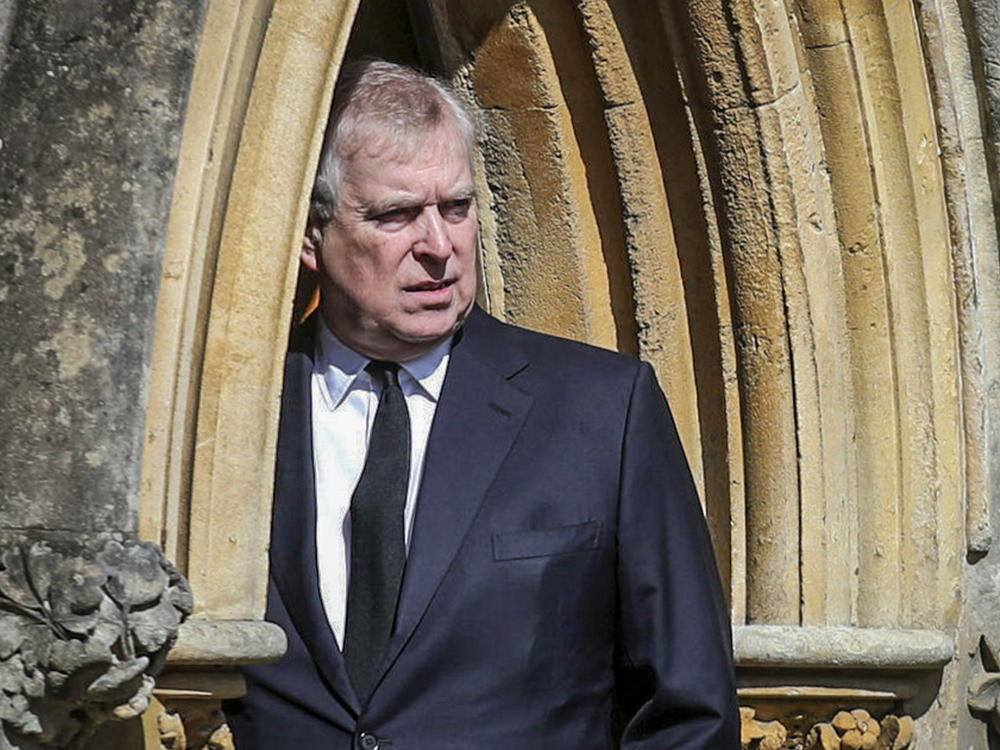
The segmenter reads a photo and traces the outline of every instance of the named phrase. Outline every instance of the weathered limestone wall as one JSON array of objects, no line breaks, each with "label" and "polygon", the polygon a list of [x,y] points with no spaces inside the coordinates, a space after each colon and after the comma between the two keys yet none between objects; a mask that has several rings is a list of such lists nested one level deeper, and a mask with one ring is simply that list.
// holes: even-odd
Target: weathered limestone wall
[{"label": "weathered limestone wall", "polygon": [[62,0],[8,0],[0,5],[0,43],[0,91],[0,305],[2,309],[0,398],[0,529],[27,529],[136,532],[142,436],[154,314],[170,200],[186,100],[204,6],[201,2]]},{"label": "weathered limestone wall", "polygon": [[[984,748],[1000,679],[1000,551],[992,537],[1000,526],[1000,279],[997,226],[1000,209],[1000,5],[994,0],[583,0],[145,1],[0,0],[0,296],[4,366],[0,371],[0,530],[114,529],[157,541],[193,583],[196,613],[160,689],[203,716],[206,735],[224,736],[210,702],[240,691],[238,679],[210,668],[280,654],[281,637],[236,621],[262,616],[275,430],[284,342],[296,288],[296,249],[333,84],[344,54],[379,53],[422,60],[456,82],[482,113],[482,300],[497,316],[640,355],[652,362],[670,398],[703,500],[730,597],[750,748],[767,747],[840,709],[869,709],[884,732],[905,732],[914,715],[918,748]],[[825,750],[875,727],[860,710],[823,730]],[[180,720],[161,706],[147,716],[147,735],[174,732]]]},{"label": "weathered limestone wall", "polygon": [[994,0],[970,0],[965,6],[964,26],[970,42],[974,63],[970,72],[982,94],[987,115],[984,133],[994,195],[1000,194],[1000,172],[997,167],[1000,162],[1000,5]]},{"label": "weathered limestone wall", "polygon": [[[731,599],[743,700],[758,744],[781,734],[769,718],[830,717],[839,709],[860,709],[851,720],[871,731],[862,709],[916,715],[917,747],[986,746],[986,726],[965,707],[968,680],[997,666],[976,645],[990,620],[995,552],[1000,276],[997,269],[993,3],[808,0],[672,2],[443,1],[369,4],[360,16],[391,27],[394,40],[455,80],[483,113],[482,299],[495,313],[524,324],[640,354],[653,363],[672,403],[702,495]],[[213,5],[196,73],[170,229],[155,348],[143,483],[142,533],[160,540],[193,578],[202,618],[260,616],[281,345],[294,290],[296,245],[328,97],[358,5],[259,0],[238,6]],[[365,44],[377,53],[379,35],[368,33]],[[887,733],[909,724],[885,718]],[[780,731],[806,732],[792,721]]]},{"label": "weathered limestone wall", "polygon": [[[919,18],[933,54],[928,56],[932,88],[941,125],[942,162],[947,186],[953,194],[965,196],[964,201],[949,201],[954,246],[965,260],[955,264],[959,319],[968,334],[980,328],[995,334],[999,325],[996,277],[989,267],[996,263],[995,227],[1000,211],[1000,178],[997,171],[1000,141],[1000,3],[974,0],[954,7],[946,3],[921,3]],[[969,704],[978,720],[1000,726],[996,700],[1000,632],[996,613],[1000,611],[1000,560],[993,537],[1000,526],[1000,427],[1000,393],[997,388],[998,348],[994,334],[978,340],[960,339],[964,374],[962,388],[969,490],[966,508],[968,555],[963,571],[963,605],[959,616],[958,657],[953,679],[960,686],[969,685]],[[959,708],[956,715],[958,747],[981,747],[984,741],[984,726]],[[966,163],[970,156],[987,166],[983,171],[969,169]],[[978,109],[982,116],[979,121],[962,113]],[[964,49],[969,51],[967,62],[959,64]]]},{"label": "weathered limestone wall", "polygon": [[5,747],[78,746],[95,727],[112,717],[135,721],[103,725],[91,748],[142,742],[139,716],[149,704],[155,679],[192,603],[189,586],[155,546],[137,542],[142,445],[154,317],[182,125],[205,4],[200,2],[65,0],[5,0],[0,5],[0,394],[0,629],[3,694],[0,704],[0,743]]},{"label": "weathered limestone wall", "polygon": [[[918,747],[985,746],[986,730],[965,706],[969,674],[995,670],[996,649],[977,655],[978,639],[995,612],[997,483],[1000,299],[996,214],[996,3],[694,0],[684,3],[430,2],[432,23],[443,63],[482,108],[486,127],[483,172],[493,209],[484,219],[484,275],[491,309],[523,324],[638,353],[653,363],[671,401],[700,486],[730,592],[745,703],[778,718],[783,690],[796,710],[816,711],[837,689],[841,708],[902,706],[918,715]],[[849,662],[855,673],[823,671]]]}]

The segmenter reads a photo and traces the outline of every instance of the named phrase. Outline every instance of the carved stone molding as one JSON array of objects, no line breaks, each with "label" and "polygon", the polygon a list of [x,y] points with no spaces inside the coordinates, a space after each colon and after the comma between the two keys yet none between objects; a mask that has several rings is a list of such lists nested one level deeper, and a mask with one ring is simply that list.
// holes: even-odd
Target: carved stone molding
[{"label": "carved stone molding", "polygon": [[[910,750],[914,745],[914,719],[897,715],[902,706],[920,706],[920,696],[937,693],[934,685],[944,666],[954,657],[954,643],[944,632],[929,630],[826,626],[822,627],[753,625],[734,628],[734,645],[740,701],[745,707],[741,709],[743,750]],[[1000,694],[1000,673],[996,690]]]},{"label": "carved stone molding", "polygon": [[970,709],[973,714],[989,724],[994,732],[1000,733],[1000,665],[997,658],[997,653],[983,635],[980,639],[979,653],[982,665],[983,671],[973,675],[970,680],[967,695],[967,702]]},{"label": "carved stone molding", "polygon": [[232,734],[220,709],[209,705],[199,705],[191,702],[181,707],[165,708],[157,717],[157,726],[160,743],[160,750],[235,750]]},{"label": "carved stone molding", "polygon": [[235,669],[238,665],[264,663],[280,659],[287,647],[287,637],[281,628],[269,622],[229,620],[189,620],[180,627],[177,642],[169,654],[167,668],[157,679],[154,704],[146,721],[150,723],[159,739],[159,750],[234,750],[232,737],[221,709],[221,701],[244,696],[246,688],[244,679]]},{"label": "carved stone molding", "polygon": [[870,670],[910,670],[915,671],[939,669],[952,659],[955,647],[951,638],[941,631],[928,629],[870,628],[838,626],[808,627],[804,626],[745,625],[734,628],[734,644],[737,666],[751,668]]},{"label": "carved stone molding", "polygon": [[190,586],[154,544],[146,542],[105,538],[85,546],[77,541],[4,541],[0,553],[0,750],[39,750],[43,748],[80,746],[96,726],[109,719],[126,719],[138,716],[148,707],[156,674],[162,669],[181,622],[193,609]]},{"label": "carved stone molding", "polygon": [[831,626],[779,626],[753,625],[734,628],[734,653],[740,702],[756,709],[758,718],[783,720],[793,715],[801,715],[812,723],[823,722],[843,708],[861,708],[876,716],[898,713],[904,705],[908,711],[919,714],[926,710],[928,697],[936,695],[943,668],[954,658],[955,646],[948,634],[932,629],[902,629]]},{"label": "carved stone molding", "polygon": [[755,709],[741,706],[741,742],[743,750],[911,750],[914,745],[914,723],[912,717],[887,715],[880,720],[876,719],[865,709],[844,710],[837,712],[829,721],[817,722],[805,729],[801,720],[778,720],[762,721],[757,718]]},{"label": "carved stone molding", "polygon": [[741,728],[741,745],[743,749],[762,750],[777,750],[783,746],[786,740],[788,732],[782,723],[776,720],[768,721],[760,721],[755,718],[756,709],[740,706]]},{"label": "carved stone molding", "polygon": [[[159,740],[158,750],[234,750],[232,736],[221,710],[221,701],[245,695],[246,686],[242,675],[224,665],[207,665],[201,668],[193,667],[181,668],[169,667],[157,680],[157,686],[154,692],[154,702],[145,720],[154,727]],[[264,633],[264,628],[256,629]]]},{"label": "carved stone molding", "polygon": [[968,692],[968,705],[973,714],[987,722],[995,732],[1000,733],[1000,673],[994,672],[987,672],[976,675],[971,678]]},{"label": "carved stone molding", "polygon": [[227,667],[268,663],[280,659],[287,649],[287,637],[281,627],[269,622],[258,620],[204,620],[190,619],[180,626],[176,642],[170,651],[167,661],[170,668],[193,669]]},{"label": "carved stone molding", "polygon": [[143,718],[147,736],[154,739],[146,747],[161,750],[234,750],[232,737],[221,709],[222,701],[240,697],[246,693],[245,680],[235,668],[241,665],[265,663],[279,659],[287,648],[287,637],[281,628],[269,622],[246,620],[188,620],[179,629],[177,640],[167,659],[167,668],[157,677],[152,706]]}]

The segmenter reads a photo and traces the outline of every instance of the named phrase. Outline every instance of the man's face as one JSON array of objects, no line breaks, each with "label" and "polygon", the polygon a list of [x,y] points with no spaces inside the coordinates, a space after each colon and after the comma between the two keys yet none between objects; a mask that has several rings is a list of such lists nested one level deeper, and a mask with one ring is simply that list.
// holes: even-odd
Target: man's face
[{"label": "man's face", "polygon": [[302,264],[320,273],[323,316],[328,326],[347,345],[371,358],[401,361],[414,358],[452,334],[460,325],[471,308],[476,288],[475,263],[477,221],[473,185],[463,140],[455,125],[446,122],[419,141],[416,149],[375,149],[370,141],[346,166],[333,219],[323,228],[321,239],[308,231],[302,250]]}]

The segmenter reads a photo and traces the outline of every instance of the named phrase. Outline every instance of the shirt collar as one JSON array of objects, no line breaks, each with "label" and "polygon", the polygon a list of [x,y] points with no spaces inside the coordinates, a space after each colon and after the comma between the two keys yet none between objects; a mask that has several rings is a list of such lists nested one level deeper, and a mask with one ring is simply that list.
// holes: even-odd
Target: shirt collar
[{"label": "shirt collar", "polygon": [[[320,375],[324,399],[330,409],[335,408],[360,376],[365,374],[364,369],[371,359],[347,347],[330,329],[320,316],[315,356],[314,373]],[[401,385],[405,388],[408,379],[435,402],[439,399],[447,368],[453,336],[448,338],[415,359],[400,363],[400,371],[406,375],[401,378]]]}]

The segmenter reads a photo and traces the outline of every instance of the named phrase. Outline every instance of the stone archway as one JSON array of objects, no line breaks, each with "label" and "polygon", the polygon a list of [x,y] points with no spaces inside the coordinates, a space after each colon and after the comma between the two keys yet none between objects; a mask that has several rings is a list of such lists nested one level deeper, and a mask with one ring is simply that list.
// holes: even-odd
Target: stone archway
[{"label": "stone archway", "polygon": [[[452,78],[483,113],[484,139],[478,178],[489,204],[482,225],[483,302],[495,313],[519,323],[640,355],[653,363],[672,405],[703,498],[730,596],[746,702],[761,710],[812,684],[812,705],[924,710],[928,669],[936,676],[963,634],[962,576],[989,549],[995,481],[998,305],[997,236],[977,88],[957,2],[746,0],[529,2],[407,2],[415,46],[425,63]],[[142,533],[161,542],[195,587],[197,615],[208,622],[257,619],[263,611],[274,438],[282,360],[297,274],[296,252],[325,117],[359,3],[211,2],[188,109],[161,288],[144,459]],[[923,730],[939,744],[955,743],[946,718],[962,706],[966,662],[947,668]]]}]

